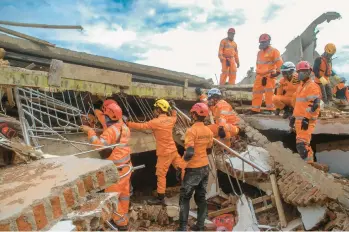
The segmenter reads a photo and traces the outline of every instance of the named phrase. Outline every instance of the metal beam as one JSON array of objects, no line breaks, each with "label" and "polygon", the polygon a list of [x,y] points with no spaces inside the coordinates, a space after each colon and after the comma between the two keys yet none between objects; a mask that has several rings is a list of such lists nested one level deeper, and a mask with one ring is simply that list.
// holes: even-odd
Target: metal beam
[{"label": "metal beam", "polygon": [[41,24],[23,23],[14,22],[6,21],[0,21],[0,24],[12,26],[27,27],[35,28],[52,29],[78,29],[83,30],[83,27],[79,25],[55,25]]}]

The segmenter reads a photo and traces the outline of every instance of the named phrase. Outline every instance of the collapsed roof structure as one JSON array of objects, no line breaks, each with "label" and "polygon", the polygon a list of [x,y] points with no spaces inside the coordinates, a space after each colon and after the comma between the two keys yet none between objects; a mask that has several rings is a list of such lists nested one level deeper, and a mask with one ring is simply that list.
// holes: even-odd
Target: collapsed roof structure
[{"label": "collapsed roof structure", "polygon": [[[212,81],[188,74],[106,58],[37,43],[0,34],[0,47],[5,51],[0,64],[1,113],[0,122],[6,122],[19,132],[19,137],[11,140],[0,135],[0,164],[5,167],[0,170],[0,230],[48,230],[64,219],[74,230],[91,230],[112,229],[107,223],[117,203],[118,195],[98,193],[120,178],[113,163],[106,160],[95,162],[91,159],[100,158],[97,150],[86,142],[86,138],[79,129],[80,124],[89,123],[95,125],[89,116],[107,96],[115,99],[132,121],[143,122],[152,119],[152,104],[155,98],[175,99],[177,103],[179,114],[174,134],[179,150],[183,150],[183,134],[189,123],[184,112],[196,101],[195,87],[212,88]],[[221,152],[220,145],[216,145],[210,160],[211,170],[207,200],[220,205],[221,209],[209,210],[209,220],[220,214],[235,212],[239,218],[235,229],[296,229],[302,226],[306,229],[349,230],[349,192],[348,179],[337,173],[349,164],[345,158],[338,164],[331,159],[327,166],[314,167],[306,163],[293,151],[294,137],[288,134],[287,121],[283,119],[258,116],[242,116],[245,107],[250,105],[252,97],[250,81],[231,88],[225,88],[224,97],[233,104],[240,119],[240,126],[243,132],[240,139],[228,153]],[[324,146],[321,137],[313,139],[314,145],[318,146],[322,157],[326,157],[325,150],[333,157],[339,148],[341,152],[348,150],[348,143],[337,141],[349,139],[349,118],[343,112],[323,112],[315,133],[319,135],[330,136],[338,146]],[[173,201],[164,208],[142,206],[132,208],[130,213],[136,230],[148,227],[153,230],[169,229],[172,222],[178,219],[178,206]],[[283,57],[295,62],[304,57],[314,58],[316,40],[315,25],[338,18],[340,14],[329,12],[319,17],[299,36],[288,45]],[[131,132],[132,160],[134,164],[145,164],[146,168],[134,173],[134,181],[142,176],[155,178],[149,162],[154,159],[155,141],[151,132]],[[272,210],[277,211],[277,223],[271,227],[261,223],[261,214]],[[229,181],[229,190],[225,193],[221,190],[223,181],[217,173],[225,173]],[[246,185],[259,188],[260,197],[252,199],[254,194],[247,196]],[[298,209],[298,213],[284,210],[284,206]],[[287,138],[282,142],[278,142],[281,136]],[[318,218],[310,217],[317,212]],[[172,199],[168,194],[168,203]]]}]

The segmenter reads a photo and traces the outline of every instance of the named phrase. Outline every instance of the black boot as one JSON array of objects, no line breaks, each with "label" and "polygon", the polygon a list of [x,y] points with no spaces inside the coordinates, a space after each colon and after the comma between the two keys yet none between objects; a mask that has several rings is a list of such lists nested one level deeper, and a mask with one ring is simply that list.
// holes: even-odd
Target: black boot
[{"label": "black boot", "polygon": [[166,202],[164,202],[165,194],[159,194],[158,192],[158,196],[153,198],[154,199],[150,199],[146,202],[150,205],[162,205]]},{"label": "black boot", "polygon": [[281,110],[280,109],[276,109],[274,112],[275,115],[278,116],[279,116]]},{"label": "black boot", "polygon": [[204,227],[200,227],[196,225],[194,225],[190,227],[190,230],[193,231],[204,231]]}]

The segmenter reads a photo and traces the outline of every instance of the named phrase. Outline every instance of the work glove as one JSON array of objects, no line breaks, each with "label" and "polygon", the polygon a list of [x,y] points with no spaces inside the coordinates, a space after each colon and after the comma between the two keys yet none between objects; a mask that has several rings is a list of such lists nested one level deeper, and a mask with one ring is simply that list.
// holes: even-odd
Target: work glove
[{"label": "work glove", "polygon": [[192,147],[188,147],[184,153],[183,158],[187,163],[194,155],[194,148]]},{"label": "work glove", "polygon": [[267,77],[263,77],[262,80],[262,86],[266,86],[267,82]]},{"label": "work glove", "polygon": [[308,130],[309,123],[309,119],[305,118],[303,118],[301,125],[301,130]]},{"label": "work glove", "polygon": [[226,134],[223,127],[221,125],[218,129],[218,136],[222,139],[224,139],[226,136]]},{"label": "work glove", "polygon": [[195,89],[195,93],[199,96],[203,95],[202,94],[202,91],[200,87],[196,87]]},{"label": "work glove", "polygon": [[127,116],[123,115],[122,118],[123,122],[126,124],[127,124],[129,120]]},{"label": "work glove", "polygon": [[328,83],[328,82],[325,77],[323,77],[323,76],[319,78],[320,81],[322,85],[327,85]]},{"label": "work glove", "polygon": [[9,127],[7,123],[3,122],[4,123],[0,123],[0,131],[6,138],[10,139],[16,136],[17,134],[17,132],[13,129]]},{"label": "work glove", "polygon": [[316,98],[313,102],[314,103],[307,105],[311,108],[311,112],[315,112],[320,106],[320,99]]},{"label": "work glove", "polygon": [[89,130],[92,130],[92,128],[88,126],[84,125],[83,124],[80,128],[83,132],[87,134]]},{"label": "work glove", "polygon": [[280,74],[279,70],[278,72],[273,73],[272,72],[270,76],[273,78],[274,78],[280,75]]},{"label": "work glove", "polygon": [[289,119],[289,127],[293,129],[295,126],[295,117],[293,116],[292,115]]},{"label": "work glove", "polygon": [[172,100],[170,100],[169,103],[170,107],[172,108],[176,107],[176,105],[174,101]]},{"label": "work glove", "polygon": [[226,66],[228,66],[229,68],[230,64],[230,60],[228,59],[226,59]]}]

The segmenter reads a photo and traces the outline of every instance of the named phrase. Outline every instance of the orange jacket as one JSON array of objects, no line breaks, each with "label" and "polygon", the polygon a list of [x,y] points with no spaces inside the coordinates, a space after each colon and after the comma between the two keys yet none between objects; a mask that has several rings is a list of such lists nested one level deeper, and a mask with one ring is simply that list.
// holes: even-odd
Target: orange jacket
[{"label": "orange jacket", "polygon": [[225,124],[237,125],[237,124],[239,120],[238,118],[233,111],[233,109],[231,105],[224,100],[219,100],[212,110],[213,116],[215,120],[216,124],[217,124],[220,126],[225,126]]},{"label": "orange jacket", "polygon": [[316,98],[320,99],[321,97],[321,92],[320,87],[312,80],[310,79],[306,82],[301,82],[301,84],[297,90],[296,95],[295,105],[293,115],[296,119],[303,119],[304,117],[310,120],[316,120],[318,117],[320,111],[320,107],[319,106],[315,112],[311,112],[311,106]]},{"label": "orange jacket", "polygon": [[227,38],[224,39],[220,41],[219,51],[218,56],[221,61],[225,59],[225,58],[229,58],[234,59],[237,64],[239,64],[239,59],[237,45],[235,41],[231,41]]},{"label": "orange jacket", "polygon": [[263,75],[269,74],[280,71],[280,67],[282,66],[283,62],[279,51],[271,46],[270,46],[265,50],[260,50],[257,55],[256,70],[256,74]]},{"label": "orange jacket", "polygon": [[333,94],[336,95],[336,98],[339,99],[345,100],[345,98],[348,102],[349,100],[349,93],[348,89],[345,85],[345,83],[340,83],[336,85],[333,89]]},{"label": "orange jacket", "polygon": [[328,80],[329,80],[329,78],[332,74],[332,62],[329,62],[325,57],[321,56],[321,57],[316,58],[314,62],[313,71],[315,75],[316,78],[314,79],[316,83],[321,83],[319,79],[320,78],[323,76],[324,77]]},{"label": "orange jacket", "polygon": [[177,118],[176,111],[172,110],[172,116],[168,116],[164,114],[159,115],[158,117],[151,120],[149,122],[141,123],[128,122],[128,126],[131,128],[141,130],[152,130],[154,134],[156,141],[156,152],[157,156],[165,156],[170,153],[177,152],[177,148],[174,141],[172,132],[175,125]]},{"label": "orange jacket", "polygon": [[208,98],[206,94],[201,94],[199,97],[199,101],[203,103],[208,104]]},{"label": "orange jacket", "polygon": [[213,143],[213,134],[211,130],[206,126],[205,126],[203,122],[195,122],[192,127],[188,128],[185,135],[185,148],[192,147],[194,148],[194,153],[193,157],[189,160],[187,164],[187,168],[197,168],[205,166],[209,164],[207,153],[206,149],[212,147]]},{"label": "orange jacket", "polygon": [[117,165],[124,164],[130,162],[131,149],[128,144],[130,137],[130,131],[128,127],[122,122],[118,122],[109,127],[101,134],[99,139],[94,130],[88,130],[88,138],[91,144],[105,145],[106,146],[119,143],[125,146],[119,147],[119,146],[114,148],[111,155],[107,159],[113,161]]},{"label": "orange jacket", "polygon": [[105,116],[101,110],[97,109],[94,112],[98,120],[101,124],[103,128],[103,130],[106,130],[107,129],[107,125],[106,121]]},{"label": "orange jacket", "polygon": [[283,77],[281,78],[279,82],[279,87],[277,90],[277,95],[283,95],[288,97],[292,97],[292,96],[296,91],[299,86],[300,86],[300,82],[298,80],[297,73],[295,73],[290,82],[287,78]]}]

